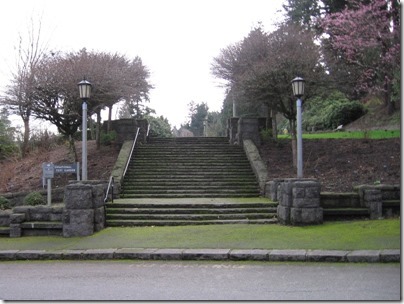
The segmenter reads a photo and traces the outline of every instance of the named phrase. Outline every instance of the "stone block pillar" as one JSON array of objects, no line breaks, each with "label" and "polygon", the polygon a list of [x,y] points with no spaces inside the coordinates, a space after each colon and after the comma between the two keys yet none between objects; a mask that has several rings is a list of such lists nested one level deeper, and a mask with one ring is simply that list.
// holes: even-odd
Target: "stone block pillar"
[{"label": "stone block pillar", "polygon": [[238,127],[237,140],[240,145],[242,144],[244,140],[248,139],[252,140],[257,147],[261,146],[261,141],[259,131],[259,119],[257,118],[240,118],[238,122]]},{"label": "stone block pillar", "polygon": [[95,181],[86,181],[69,184],[65,188],[65,193],[64,197],[65,207],[63,211],[63,237],[87,236],[91,234],[104,228],[105,219],[104,204],[104,198],[106,190],[106,186],[105,182]]},{"label": "stone block pillar", "polygon": [[283,181],[278,181],[277,198],[279,200],[278,211],[278,219],[281,224],[288,225],[296,225],[294,226],[305,225],[322,224],[323,220],[323,208],[320,207],[320,195],[321,185],[317,180],[309,179],[286,179]]},{"label": "stone block pillar", "polygon": [[370,212],[370,219],[378,219],[382,217],[383,196],[381,190],[375,187],[367,186],[363,186],[359,188],[359,194],[361,206],[368,208]]},{"label": "stone block pillar", "polygon": [[237,117],[233,117],[228,119],[228,131],[229,143],[232,144],[236,143],[237,141],[238,124],[239,118]]}]

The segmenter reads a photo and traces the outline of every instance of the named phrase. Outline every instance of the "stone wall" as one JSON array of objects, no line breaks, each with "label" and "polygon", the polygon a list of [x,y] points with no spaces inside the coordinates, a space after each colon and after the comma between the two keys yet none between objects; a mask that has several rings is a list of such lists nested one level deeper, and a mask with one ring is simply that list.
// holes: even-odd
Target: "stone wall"
[{"label": "stone wall", "polygon": [[[18,206],[13,208],[10,217],[10,237],[20,237],[24,235],[61,235],[61,224],[63,213],[63,207],[61,204],[58,206],[46,206],[42,205],[36,206]],[[35,230],[32,234],[29,232]]]},{"label": "stone wall", "polygon": [[[134,140],[138,127],[140,128],[138,140],[140,142],[145,143],[147,140],[146,132],[147,134],[148,121],[145,119],[120,119],[118,120],[112,120],[110,123],[110,130],[117,132],[117,144],[121,145],[124,141],[129,140]],[[103,122],[103,132],[107,132],[108,121]]]},{"label": "stone wall", "polygon": [[253,141],[253,142],[256,146],[260,146],[261,142],[259,130],[259,119],[257,118],[240,118],[238,121],[237,137],[237,141],[240,145],[242,144],[244,140],[248,139]]},{"label": "stone wall", "polygon": [[[29,192],[18,192],[1,194],[1,196],[3,196],[9,200],[10,202],[10,207],[13,207],[20,206],[24,205],[24,198],[33,191]],[[56,189],[52,189],[52,204],[55,204],[63,202],[64,192],[64,188],[54,188]],[[39,190],[38,192],[44,197],[45,201],[47,200],[47,190]]]},{"label": "stone wall", "polygon": [[[370,219],[378,219],[383,217],[383,208],[386,209],[385,212],[392,211],[384,207],[384,203],[393,200],[400,200],[400,185],[362,185],[353,188],[355,192],[345,193],[320,193],[320,207],[325,208],[365,208],[369,209]],[[292,195],[289,189],[285,191],[283,184],[286,182],[290,183],[291,181],[299,179],[274,179],[274,180],[267,182],[265,186],[265,196],[274,201],[278,201],[280,205],[287,206],[292,205]],[[305,179],[307,180],[315,181],[315,179]],[[285,210],[281,208],[281,212],[286,212]],[[287,202],[283,201],[287,196]],[[394,206],[397,205],[394,201]]]}]

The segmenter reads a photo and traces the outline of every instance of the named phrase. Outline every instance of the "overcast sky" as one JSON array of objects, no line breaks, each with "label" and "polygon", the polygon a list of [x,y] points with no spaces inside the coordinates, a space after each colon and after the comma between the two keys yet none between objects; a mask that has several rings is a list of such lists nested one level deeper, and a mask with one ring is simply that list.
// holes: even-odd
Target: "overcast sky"
[{"label": "overcast sky", "polygon": [[281,17],[282,0],[123,0],[15,0],[2,2],[0,12],[0,37],[2,44],[0,51],[0,84],[2,88],[10,80],[10,73],[14,67],[16,55],[14,49],[18,42],[18,34],[26,35],[31,18],[42,21],[42,39],[48,42],[49,48],[60,51],[77,51],[84,47],[91,51],[102,51],[125,54],[129,59],[139,55],[151,73],[150,82],[156,87],[150,93],[150,107],[156,110],[157,114],[167,117],[172,126],[178,126],[186,121],[188,112],[188,105],[191,101],[207,103],[211,111],[220,111],[225,94],[224,89],[220,87],[220,80],[214,78],[210,71],[213,58],[219,55],[221,49],[243,39],[260,21],[266,31],[273,31],[274,25]]}]

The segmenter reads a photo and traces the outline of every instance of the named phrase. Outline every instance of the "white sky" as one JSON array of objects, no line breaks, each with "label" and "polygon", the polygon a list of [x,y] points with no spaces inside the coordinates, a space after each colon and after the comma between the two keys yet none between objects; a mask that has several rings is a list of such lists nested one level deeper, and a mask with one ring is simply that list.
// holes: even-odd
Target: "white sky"
[{"label": "white sky", "polygon": [[208,104],[210,111],[220,111],[225,96],[224,89],[219,87],[220,81],[211,75],[210,68],[214,57],[218,56],[221,49],[243,39],[257,23],[261,21],[266,31],[274,30],[273,26],[281,17],[282,0],[113,0],[15,0],[1,2],[0,17],[0,40],[2,44],[0,48],[0,90],[7,84],[17,56],[14,49],[18,43],[18,34],[26,35],[31,19],[42,20],[42,39],[48,42],[50,49],[61,51],[77,51],[84,47],[91,51],[117,52],[131,58],[139,55],[151,73],[150,82],[156,87],[150,93],[150,107],[156,110],[157,115],[162,115],[168,119],[172,126],[179,126],[187,120],[188,110],[187,104],[193,101],[197,103],[204,102]]}]

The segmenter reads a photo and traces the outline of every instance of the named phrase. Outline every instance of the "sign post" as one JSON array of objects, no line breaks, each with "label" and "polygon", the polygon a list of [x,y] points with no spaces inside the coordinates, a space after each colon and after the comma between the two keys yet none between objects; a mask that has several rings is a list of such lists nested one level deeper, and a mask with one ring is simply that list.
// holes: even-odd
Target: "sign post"
[{"label": "sign post", "polygon": [[54,164],[52,163],[44,163],[42,164],[43,174],[43,179],[46,179],[47,181],[47,205],[50,206],[51,206],[51,179],[54,178]]},{"label": "sign post", "polygon": [[54,178],[55,173],[62,174],[72,174],[76,173],[77,178],[78,182],[80,180],[79,169],[79,162],[71,164],[55,165],[52,163],[44,163],[42,164],[43,174],[43,188],[45,185],[45,179],[47,182],[47,205],[51,207],[51,179]]}]

